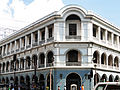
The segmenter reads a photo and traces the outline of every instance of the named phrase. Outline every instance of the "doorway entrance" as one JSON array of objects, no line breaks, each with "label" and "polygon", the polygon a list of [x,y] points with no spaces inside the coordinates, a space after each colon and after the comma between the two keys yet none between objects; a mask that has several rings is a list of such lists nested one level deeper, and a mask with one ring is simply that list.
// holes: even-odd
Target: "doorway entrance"
[{"label": "doorway entrance", "polygon": [[75,73],[72,73],[68,75],[66,79],[66,89],[69,90],[80,90],[81,83],[81,79],[79,75]]}]

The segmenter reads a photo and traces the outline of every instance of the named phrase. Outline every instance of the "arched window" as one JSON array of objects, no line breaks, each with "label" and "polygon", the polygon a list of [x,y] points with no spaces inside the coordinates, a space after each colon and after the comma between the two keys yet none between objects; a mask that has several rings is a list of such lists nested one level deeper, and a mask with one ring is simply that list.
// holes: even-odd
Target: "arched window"
[{"label": "arched window", "polygon": [[114,82],[119,82],[119,77],[120,76],[116,75]]},{"label": "arched window", "polygon": [[113,59],[112,55],[109,55],[108,58],[108,64],[109,66],[113,66]]},{"label": "arched window", "polygon": [[99,54],[96,50],[93,54],[93,60],[94,58],[93,62],[95,63],[99,63]]},{"label": "arched window", "polygon": [[105,74],[103,74],[101,80],[101,82],[106,82],[107,80],[107,75]]},{"label": "arched window", "polygon": [[12,72],[14,69],[14,64],[13,60],[11,60],[11,63],[10,66]]},{"label": "arched window", "polygon": [[25,59],[21,58],[20,63],[20,69],[23,70],[24,70],[24,60]]},{"label": "arched window", "polygon": [[54,59],[53,52],[51,50],[49,53],[48,51],[47,58],[47,66],[53,66]]},{"label": "arched window", "polygon": [[[73,66],[76,65],[74,66],[78,65],[77,66],[81,65],[81,56],[80,52],[79,52],[76,50],[69,50],[71,51],[67,52],[66,56],[67,62],[66,62],[68,66],[73,65]],[[74,62],[74,63],[73,64],[73,62]]]},{"label": "arched window", "polygon": [[20,69],[19,68],[19,60],[17,60],[16,63],[16,70]]},{"label": "arched window", "polygon": [[0,72],[1,74],[1,70],[2,66],[0,62],[0,64]]},{"label": "arched window", "polygon": [[37,55],[33,55],[32,60],[33,64],[33,68],[36,67],[37,69],[37,62],[38,58],[37,60]]},{"label": "arched window", "polygon": [[[80,17],[74,14],[72,14],[70,15],[66,18],[66,23],[67,27],[66,36],[67,39],[71,39],[72,38],[77,39],[73,36],[80,36],[81,34],[81,29],[80,31],[81,25],[81,19],[79,18]],[[70,37],[71,38],[69,38],[69,37]]]},{"label": "arched window", "polygon": [[113,82],[114,81],[113,76],[114,75],[110,75],[109,78],[109,82]]},{"label": "arched window", "polygon": [[104,52],[101,56],[101,64],[107,65],[106,64],[106,54]]},{"label": "arched window", "polygon": [[5,63],[3,61],[3,70],[2,70],[4,74],[5,70]]},{"label": "arched window", "polygon": [[28,55],[26,58],[26,69],[30,69],[31,61],[30,62],[30,57]]},{"label": "arched window", "polygon": [[9,61],[7,61],[6,66],[6,72],[10,71],[9,70]]},{"label": "arched window", "polygon": [[44,67],[45,57],[44,53],[41,53],[39,57],[39,67]]},{"label": "arched window", "polygon": [[100,83],[99,79],[100,81],[100,77],[98,73],[97,72],[94,76],[94,85],[96,85],[99,81]]},{"label": "arched window", "polygon": [[115,67],[119,67],[119,61],[118,57],[115,57],[114,60],[114,65]]}]

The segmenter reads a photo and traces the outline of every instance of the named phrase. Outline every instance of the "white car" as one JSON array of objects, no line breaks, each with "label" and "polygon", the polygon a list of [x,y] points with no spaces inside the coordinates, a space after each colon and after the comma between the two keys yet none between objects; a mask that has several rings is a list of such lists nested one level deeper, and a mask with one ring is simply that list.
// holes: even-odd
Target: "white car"
[{"label": "white car", "polygon": [[94,90],[120,90],[120,82],[100,82],[96,84]]}]

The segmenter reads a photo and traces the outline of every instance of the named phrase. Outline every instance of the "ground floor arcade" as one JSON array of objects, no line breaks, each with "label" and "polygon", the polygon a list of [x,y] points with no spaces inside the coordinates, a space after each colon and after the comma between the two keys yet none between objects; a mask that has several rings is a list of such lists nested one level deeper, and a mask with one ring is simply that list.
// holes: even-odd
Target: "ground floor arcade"
[{"label": "ground floor arcade", "polygon": [[18,88],[19,86],[21,89],[22,90],[29,90],[35,86],[40,89],[37,90],[46,90],[46,88],[50,88],[50,86],[52,90],[58,90],[59,87],[60,89],[61,90],[65,90],[63,89],[70,90],[80,90],[80,88],[83,84],[85,90],[92,90],[92,89],[97,82],[109,81],[110,82],[116,81],[120,81],[119,78],[120,74],[115,72],[110,73],[112,72],[98,70],[90,69],[72,68],[48,68],[50,69],[37,70],[36,75],[35,77],[34,73],[34,69],[33,71],[31,71],[18,72],[6,74],[0,76],[0,82],[3,84],[9,84],[14,85]]}]

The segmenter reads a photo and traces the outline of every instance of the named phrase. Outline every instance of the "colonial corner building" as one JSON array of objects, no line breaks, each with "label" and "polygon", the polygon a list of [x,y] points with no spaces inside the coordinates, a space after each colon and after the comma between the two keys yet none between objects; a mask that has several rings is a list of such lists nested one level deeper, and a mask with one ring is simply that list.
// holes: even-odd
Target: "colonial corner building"
[{"label": "colonial corner building", "polygon": [[99,16],[76,5],[69,5],[64,7],[59,11],[54,12],[21,29],[21,30],[4,39],[0,41],[0,84],[13,84],[14,86],[22,88],[21,90],[25,90],[23,89],[30,90],[36,83],[36,87],[40,88],[40,90],[47,90],[47,88],[54,90],[80,90],[81,86],[84,85],[84,90],[93,90],[95,84],[99,82],[120,82],[120,66],[119,62],[120,54],[120,29],[104,19]]}]

